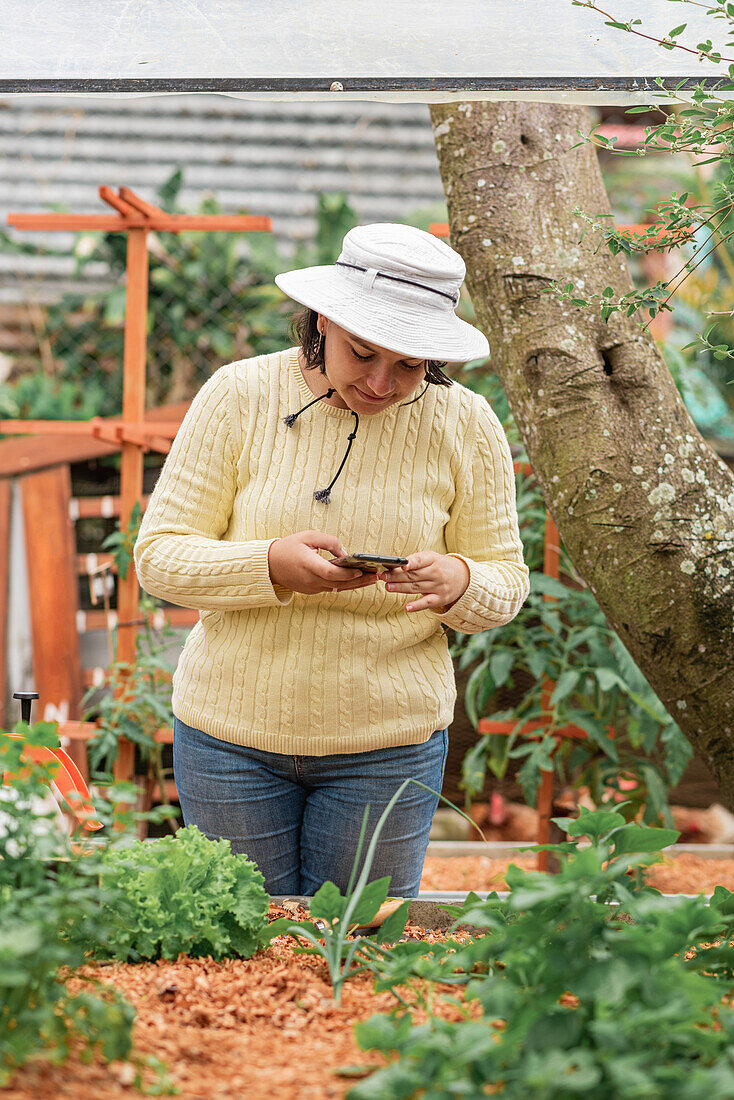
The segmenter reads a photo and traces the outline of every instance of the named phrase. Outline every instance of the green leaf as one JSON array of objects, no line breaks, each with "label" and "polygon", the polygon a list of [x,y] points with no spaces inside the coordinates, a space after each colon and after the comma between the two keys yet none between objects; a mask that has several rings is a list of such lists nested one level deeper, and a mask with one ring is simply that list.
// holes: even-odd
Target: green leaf
[{"label": "green leaf", "polygon": [[471,748],[465,755],[462,761],[462,771],[461,786],[466,792],[469,797],[475,796],[483,790],[486,776],[488,739],[484,734]]},{"label": "green leaf", "polygon": [[227,906],[242,928],[257,928],[263,925],[267,919],[269,906],[268,897],[264,889],[264,876],[258,871],[252,869],[255,865],[240,865],[236,870],[237,880],[231,888],[232,899]]},{"label": "green leaf", "polygon": [[524,650],[523,656],[533,676],[536,680],[541,680],[547,673],[552,663],[552,659],[549,651],[536,648],[529,648]]},{"label": "green leaf", "polygon": [[275,919],[261,929],[259,935],[260,946],[267,946],[275,936],[287,934],[294,936],[301,930],[308,931],[317,939],[323,935],[322,931],[311,921],[295,921],[291,918],[280,917]]},{"label": "green leaf", "polygon": [[603,837],[617,828],[625,826],[625,819],[621,814],[614,811],[595,810],[591,811],[582,806],[579,809],[579,816],[575,819],[552,818],[569,836],[588,836],[593,842],[597,842]]},{"label": "green leaf", "polygon": [[608,668],[598,668],[593,670],[602,691],[607,692],[611,691],[615,686],[626,692],[628,691],[628,686],[616,672]]},{"label": "green leaf", "polygon": [[391,943],[397,941],[403,934],[408,918],[410,903],[411,899],[406,898],[402,903],[382,924],[379,930],[378,937],[380,942],[385,943]]},{"label": "green leaf", "polygon": [[561,619],[557,609],[542,608],[539,612],[540,617],[543,622],[556,636],[560,636],[563,628]]},{"label": "green leaf", "polygon": [[491,677],[489,671],[489,661],[485,658],[471,673],[466,684],[464,701],[466,710],[473,725],[478,727],[479,717],[477,709],[477,695],[479,691]]},{"label": "green leaf", "polygon": [[568,669],[561,674],[551,697],[551,705],[555,705],[569,695],[576,686],[581,676],[578,671],[572,669]]},{"label": "green leaf", "polygon": [[546,738],[545,740],[534,745],[530,749],[525,762],[519,770],[517,776],[518,781],[522,787],[526,800],[529,805],[535,806],[537,792],[541,781],[541,770],[552,771],[553,767],[552,753],[555,746],[552,738]]},{"label": "green leaf", "polygon": [[387,898],[390,881],[390,875],[371,881],[362,889],[357,902],[349,918],[350,923],[365,924],[371,921]]},{"label": "green leaf", "polygon": [[374,1065],[366,1065],[362,1066],[356,1065],[350,1065],[330,1070],[336,1076],[351,1079],[358,1079],[367,1077],[374,1073],[375,1069]]},{"label": "green leaf", "polygon": [[609,734],[606,727],[602,724],[592,715],[588,715],[576,708],[568,710],[566,716],[569,721],[581,727],[586,733],[590,741],[599,747],[611,760],[618,762],[619,756],[618,749],[614,739]]},{"label": "green leaf", "polygon": [[537,593],[552,596],[565,601],[569,596],[570,589],[560,581],[556,579],[540,573],[533,573],[530,579],[530,587],[531,593]]},{"label": "green leaf", "polygon": [[330,925],[342,916],[346,907],[347,899],[342,896],[337,886],[332,881],[326,881],[318,890],[311,900],[310,913],[313,918],[324,920]]},{"label": "green leaf", "polygon": [[512,735],[493,734],[488,736],[488,748],[487,763],[493,775],[500,780],[505,777],[509,761],[509,753],[513,743]]},{"label": "green leaf", "polygon": [[688,764],[693,756],[693,750],[691,744],[677,725],[669,724],[662,730],[661,739],[665,747],[664,760],[670,786],[674,787],[679,783]]},{"label": "green leaf", "polygon": [[495,686],[499,688],[506,682],[516,660],[516,655],[512,650],[504,649],[492,654],[489,661],[490,674]]},{"label": "green leaf", "polygon": [[614,832],[610,838],[614,844],[614,856],[642,852],[655,852],[663,849],[676,841],[680,835],[677,830],[629,824]]},{"label": "green leaf", "polygon": [[376,1014],[365,1021],[359,1022],[355,1025],[354,1031],[360,1050],[378,1050],[384,1053],[389,1053],[399,1048],[404,1041],[409,1037],[412,1029],[412,1021],[409,1013],[401,1016],[392,1015],[388,1016]]}]

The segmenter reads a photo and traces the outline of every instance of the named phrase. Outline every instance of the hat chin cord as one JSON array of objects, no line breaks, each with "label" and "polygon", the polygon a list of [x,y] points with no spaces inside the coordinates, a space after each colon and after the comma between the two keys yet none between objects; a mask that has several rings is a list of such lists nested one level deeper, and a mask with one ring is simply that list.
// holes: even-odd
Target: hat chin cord
[{"label": "hat chin cord", "polygon": [[[348,444],[344,456],[335,476],[325,489],[318,490],[313,493],[313,499],[326,504],[330,503],[330,492],[344,467],[359,426],[359,415],[353,410],[349,410],[355,418],[354,430],[348,435]],[[291,427],[300,414],[320,400],[330,398],[337,390],[331,386],[326,393],[315,398],[297,412],[282,418],[287,427]],[[324,359],[325,334],[320,332],[319,355]],[[415,398],[403,404],[408,405],[420,399],[425,393],[431,381],[428,381],[422,392]],[[329,381],[324,360],[322,371]]]}]

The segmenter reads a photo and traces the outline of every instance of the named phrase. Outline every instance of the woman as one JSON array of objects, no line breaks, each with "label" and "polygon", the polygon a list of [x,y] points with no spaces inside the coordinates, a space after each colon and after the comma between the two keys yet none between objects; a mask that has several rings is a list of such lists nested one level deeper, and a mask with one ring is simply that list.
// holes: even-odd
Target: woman
[{"label": "woman", "polygon": [[[249,855],[260,866],[269,894],[313,894],[326,879],[346,890],[366,803],[370,808],[367,841],[385,804],[408,775],[440,791],[456,697],[453,667],[441,623],[468,635],[506,623],[516,616],[530,588],[518,530],[511,453],[500,423],[485,399],[448,378],[440,368],[488,355],[486,337],[454,314],[466,268],[459,254],[437,238],[407,225],[377,223],[347,232],[337,264],[285,272],[275,283],[307,310],[295,321],[296,347],[221,366],[203,386],[182,423],[145,513],[135,550],[137,574],[147,592],[201,612],[180,656],[173,683],[174,771],[185,822]],[[390,875],[392,896],[416,896],[437,797],[412,784],[399,799],[381,835],[370,877]],[[348,551],[407,557],[407,566],[377,575],[330,564]]]}]

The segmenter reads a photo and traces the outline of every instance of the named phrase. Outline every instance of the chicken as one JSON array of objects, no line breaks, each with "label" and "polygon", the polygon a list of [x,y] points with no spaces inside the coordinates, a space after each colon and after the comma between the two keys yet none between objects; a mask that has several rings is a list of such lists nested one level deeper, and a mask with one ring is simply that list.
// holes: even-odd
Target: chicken
[{"label": "chicken", "polygon": [[[508,801],[500,792],[494,791],[489,802],[474,802],[468,812],[488,841],[515,841],[535,843],[537,838],[538,818],[537,810],[524,804]],[[718,802],[707,808],[691,808],[674,805],[670,806],[674,828],[681,833],[677,843],[734,844],[734,815]],[[481,841],[481,835],[453,810],[441,809],[435,813],[430,833],[430,840],[464,840]],[[587,787],[574,788],[566,787],[555,796],[551,813],[551,817],[577,817],[580,806],[592,811],[597,808]],[[610,802],[623,800],[625,793],[609,789]],[[622,780],[620,784],[626,790],[632,789],[632,780]],[[642,809],[636,817],[642,818]]]},{"label": "chicken", "polygon": [[[695,808],[676,805],[670,805],[673,827],[680,833],[677,843],[723,844],[734,844],[734,815],[719,803],[714,803],[706,808]],[[574,802],[591,810],[596,808],[587,787],[582,787],[574,791],[567,787],[558,798],[558,802],[568,806],[568,810],[573,814]],[[615,801],[623,800],[624,794],[611,790],[607,792],[613,795]],[[629,790],[632,784],[624,781],[619,785]],[[642,811],[636,817],[641,820]]]},{"label": "chicken", "polygon": [[681,833],[677,843],[723,844],[734,844],[734,816],[725,807],[718,803],[713,803],[709,808],[692,808],[677,806],[671,806],[674,827]]},{"label": "chicken", "polygon": [[[470,815],[482,831],[488,841],[527,841],[534,844],[537,836],[538,818],[537,810],[524,804],[507,801],[501,793],[493,791],[489,803],[473,803],[470,810]],[[468,827],[472,839],[481,839],[474,828]]]}]

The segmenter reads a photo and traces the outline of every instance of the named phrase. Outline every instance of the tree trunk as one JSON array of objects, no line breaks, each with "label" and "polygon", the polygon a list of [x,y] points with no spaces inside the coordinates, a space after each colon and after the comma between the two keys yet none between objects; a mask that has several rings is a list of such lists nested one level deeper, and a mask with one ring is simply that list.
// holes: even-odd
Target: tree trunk
[{"label": "tree trunk", "polygon": [[701,436],[686,409],[652,337],[640,331],[641,312],[629,318],[618,311],[604,324],[593,306],[583,309],[538,292],[552,280],[572,281],[583,298],[611,286],[618,297],[634,289],[626,259],[606,250],[586,223],[571,212],[574,205],[597,216],[611,213],[595,150],[589,143],[570,150],[593,125],[588,108],[528,102],[464,103],[433,105],[430,111],[448,206],[452,245],[463,255],[477,320],[490,340],[491,363],[505,390],[547,504],[578,571],[660,699],[712,771],[728,808],[734,808],[734,476]]}]

